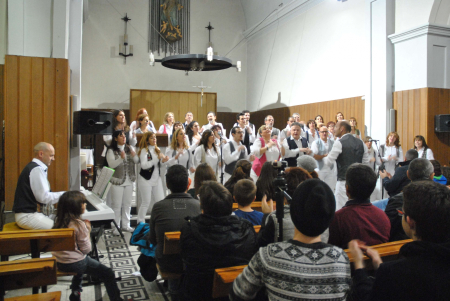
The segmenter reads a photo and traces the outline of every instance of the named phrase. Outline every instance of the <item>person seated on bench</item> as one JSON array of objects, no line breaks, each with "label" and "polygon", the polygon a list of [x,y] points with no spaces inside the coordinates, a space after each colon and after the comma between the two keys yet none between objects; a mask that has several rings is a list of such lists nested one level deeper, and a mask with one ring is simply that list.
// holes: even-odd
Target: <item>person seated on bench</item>
[{"label": "person seated on bench", "polygon": [[321,242],[320,236],[328,227],[335,214],[336,204],[334,194],[327,184],[318,179],[308,179],[297,187],[290,203],[290,217],[295,227],[293,238],[282,242],[277,242],[261,248],[253,257],[249,264],[235,280],[230,295],[230,300],[252,300],[260,289],[265,287],[269,300],[344,300],[351,281],[349,259],[345,252],[340,248]]},{"label": "person seated on bench", "polygon": [[251,204],[255,201],[256,197],[256,185],[251,180],[243,179],[238,181],[234,187],[233,196],[234,200],[238,203],[238,209],[234,211],[234,214],[239,217],[249,220],[253,225],[261,225],[263,216],[264,215],[262,212],[256,211],[251,208]]},{"label": "person seated on bench", "polygon": [[106,290],[110,300],[114,301],[123,300],[120,296],[120,292],[115,279],[115,275],[112,269],[85,255],[91,251],[91,244],[90,235],[91,227],[90,222],[81,220],[81,215],[85,212],[87,200],[82,192],[74,191],[68,191],[60,197],[54,229],[67,228],[73,228],[75,239],[75,251],[56,251],[51,253],[56,257],[58,270],[65,272],[77,273],[72,279],[72,283],[70,287],[72,292],[68,299],[71,301],[76,301],[80,300],[82,287],[83,274],[91,275],[98,278],[104,282]]},{"label": "person seated on bench", "polygon": [[253,225],[247,220],[231,214],[233,201],[230,193],[224,186],[215,181],[204,181],[199,191],[200,205],[203,213],[195,217],[190,217],[181,230],[180,242],[182,258],[185,268],[182,289],[183,300],[211,300],[215,268],[220,268],[247,264],[257,250],[256,235]]},{"label": "person seated on bench", "polygon": [[33,147],[34,155],[34,159],[24,167],[18,179],[14,200],[13,209],[15,213],[15,220],[19,227],[30,230],[37,229],[51,229],[54,223],[53,219],[37,211],[47,211],[41,209],[45,206],[51,206],[57,203],[60,197],[65,192],[51,192],[49,182],[47,178],[47,171],[52,161],[56,160],[54,147],[50,144],[45,142],[41,142]]},{"label": "person seated on bench", "polygon": [[[403,188],[403,207],[399,209],[399,213],[402,217],[402,223],[404,231],[413,241],[402,246],[398,255],[405,258],[394,261],[383,263],[377,251],[365,246],[361,241],[353,240],[349,243],[349,248],[354,260],[355,268],[353,290],[353,300],[381,300],[386,301],[393,300],[397,301],[406,300],[449,300],[450,296],[449,274],[450,268],[450,222],[450,190],[443,185],[430,181],[414,181]],[[372,259],[373,266],[377,270],[375,280],[368,277],[363,265],[363,252]]]},{"label": "person seated on bench", "polygon": [[[172,192],[166,198],[154,204],[151,212],[150,225],[150,230],[147,238],[151,244],[156,245],[155,257],[161,271],[168,273],[183,273],[183,264],[181,254],[164,255],[164,236],[166,232],[180,231],[185,221],[185,218],[189,216],[196,216],[201,213],[199,201],[193,198],[187,191],[189,187],[189,177],[188,170],[182,165],[177,164],[168,168],[166,175],[166,182],[167,188]],[[168,279],[168,289],[172,297],[177,297],[180,281],[180,279]]]}]

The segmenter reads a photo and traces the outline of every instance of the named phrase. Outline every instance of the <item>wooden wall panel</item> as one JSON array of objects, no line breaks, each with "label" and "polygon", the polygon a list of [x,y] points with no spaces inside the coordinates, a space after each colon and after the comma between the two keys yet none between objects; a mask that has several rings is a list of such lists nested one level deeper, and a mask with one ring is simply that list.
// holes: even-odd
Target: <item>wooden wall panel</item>
[{"label": "wooden wall panel", "polygon": [[419,135],[424,136],[429,147],[433,150],[434,156],[443,165],[448,165],[450,156],[450,133],[435,133],[434,128],[434,121],[435,115],[444,114],[450,114],[450,89],[426,88],[393,92],[393,106],[397,113],[397,124],[396,126],[404,152],[414,147],[414,136]]},{"label": "wooden wall panel", "polygon": [[[4,86],[4,65],[0,65],[0,121],[4,121]],[[0,172],[3,176],[4,174],[4,159],[1,164],[1,168]],[[5,200],[4,199],[4,194],[3,192],[0,196],[0,202]],[[1,146],[0,149],[0,157],[3,158],[3,150]],[[5,187],[4,184],[4,178],[1,179],[2,183],[0,185],[1,187]]]},{"label": "wooden wall panel", "polygon": [[49,170],[48,179],[53,191],[63,191],[69,188],[69,86],[70,72],[68,60],[44,58],[13,56],[7,55],[5,59],[5,98],[4,103],[5,125],[5,197],[7,210],[12,210],[14,195],[18,177],[23,168],[33,157],[32,148],[40,141],[51,143],[55,148],[56,159]]},{"label": "wooden wall panel", "polygon": [[133,119],[138,109],[144,107],[147,109],[150,118],[157,129],[163,124],[164,116],[166,112],[174,112],[175,121],[185,122],[185,113],[191,111],[194,115],[194,120],[198,121],[201,126],[207,123],[207,112],[211,111],[216,112],[217,104],[217,93],[204,93],[202,105],[201,104],[201,92],[165,91],[143,90],[132,89],[130,92],[130,111]]}]

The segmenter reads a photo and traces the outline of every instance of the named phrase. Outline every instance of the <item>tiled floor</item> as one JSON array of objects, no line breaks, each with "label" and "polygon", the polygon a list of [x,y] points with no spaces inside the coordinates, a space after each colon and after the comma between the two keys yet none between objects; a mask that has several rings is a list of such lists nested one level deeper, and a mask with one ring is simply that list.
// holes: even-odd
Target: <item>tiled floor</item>
[{"label": "tiled floor", "polygon": [[[100,260],[103,264],[111,267],[115,271],[116,277],[122,277],[122,281],[117,282],[123,298],[131,298],[134,300],[159,300],[170,301],[169,293],[165,293],[161,280],[157,280],[153,282],[148,282],[135,273],[140,270],[136,263],[140,253],[135,246],[130,246],[129,243],[131,233],[124,232],[125,237],[125,241],[119,236],[112,235],[111,230],[106,230],[98,244],[99,255],[104,255]],[[98,285],[84,286],[81,298],[83,300],[109,300],[107,293],[103,284]],[[61,291],[62,295],[61,300],[69,300],[71,277],[60,277],[57,284],[48,286],[48,291]],[[31,288],[25,289],[10,291],[4,296],[6,298],[31,294]],[[10,258],[10,260],[25,259],[31,256],[16,256]],[[41,257],[48,256],[52,254],[42,254]]]}]

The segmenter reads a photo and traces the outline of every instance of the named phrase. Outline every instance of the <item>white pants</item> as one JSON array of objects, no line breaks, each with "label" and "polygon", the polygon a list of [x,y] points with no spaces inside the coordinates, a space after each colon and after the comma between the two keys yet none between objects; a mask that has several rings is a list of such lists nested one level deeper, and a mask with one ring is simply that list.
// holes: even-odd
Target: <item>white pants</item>
[{"label": "white pants", "polygon": [[137,223],[145,222],[145,217],[147,212],[151,211],[155,203],[161,201],[164,197],[163,188],[161,178],[158,178],[158,182],[153,187],[148,183],[151,181],[145,180],[142,176],[138,175],[138,189],[140,197],[141,203],[139,208],[138,213]]},{"label": "white pants", "polygon": [[168,190],[167,186],[166,181],[167,166],[161,165],[160,168],[160,176],[162,184],[164,198],[165,197],[168,195],[167,190]]},{"label": "white pants", "polygon": [[132,197],[133,189],[133,185],[122,186],[112,185],[110,190],[111,196],[111,207],[115,214],[115,222],[118,224],[116,225],[125,228],[130,227],[130,218],[131,218],[130,214]]},{"label": "white pants", "polygon": [[320,181],[321,180],[324,182],[330,187],[334,194],[335,191],[337,179],[335,170],[331,170],[329,171],[319,171],[318,173]]},{"label": "white pants", "polygon": [[338,180],[336,183],[335,195],[336,203],[336,211],[337,211],[343,207],[344,207],[348,199],[346,192],[345,184],[345,180]]},{"label": "white pants", "polygon": [[225,184],[231,177],[231,175],[226,172],[224,172],[223,179],[223,185],[225,185]]},{"label": "white pants", "polygon": [[48,217],[41,213],[36,212],[34,213],[16,213],[15,216],[15,220],[19,227],[29,230],[41,230],[52,229],[54,224],[54,221]]}]

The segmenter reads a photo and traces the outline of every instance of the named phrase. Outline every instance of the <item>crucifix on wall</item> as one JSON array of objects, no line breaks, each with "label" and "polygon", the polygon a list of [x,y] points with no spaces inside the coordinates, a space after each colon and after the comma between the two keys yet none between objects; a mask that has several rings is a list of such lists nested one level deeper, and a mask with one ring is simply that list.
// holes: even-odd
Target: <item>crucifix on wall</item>
[{"label": "crucifix on wall", "polygon": [[203,85],[203,81],[201,81],[201,85],[197,86],[192,86],[200,89],[201,89],[201,107],[202,105],[203,96],[204,92],[204,89],[210,88],[212,87]]}]

